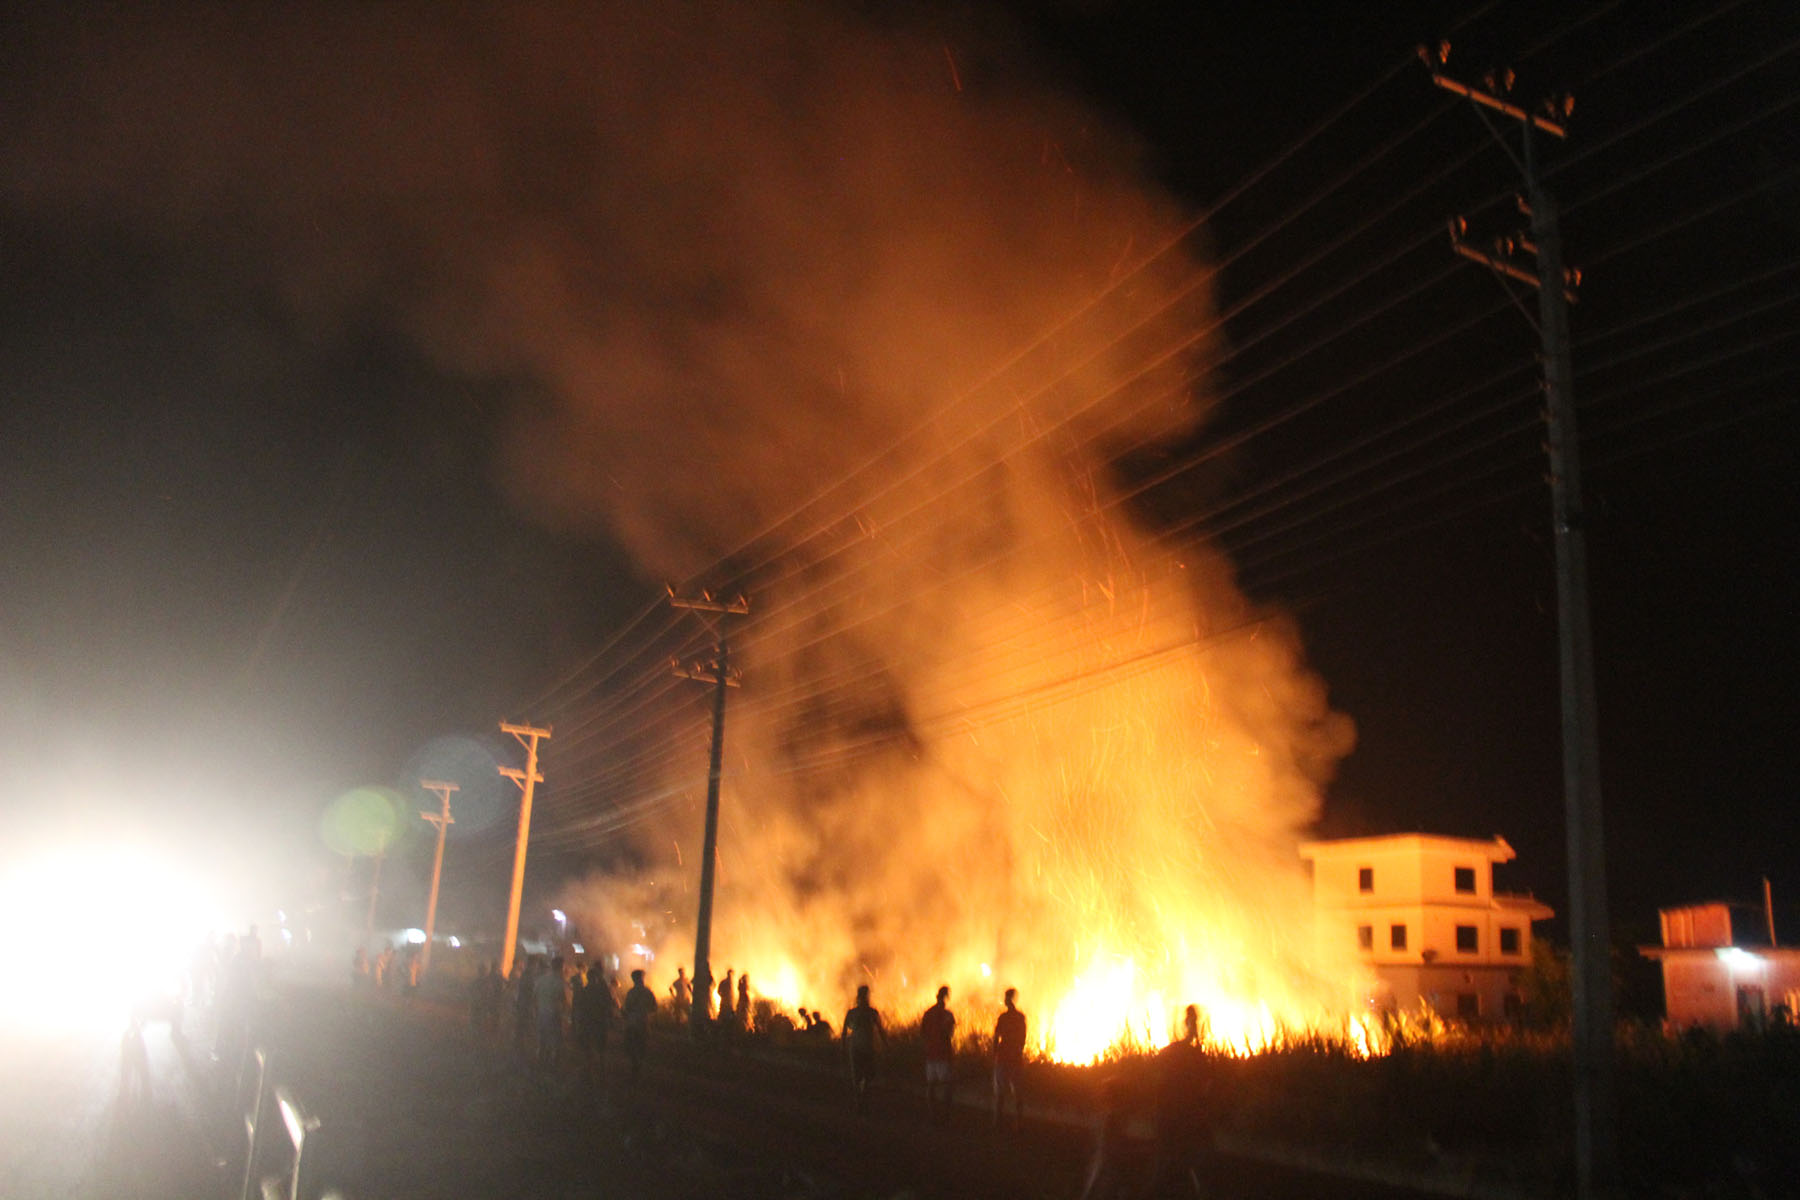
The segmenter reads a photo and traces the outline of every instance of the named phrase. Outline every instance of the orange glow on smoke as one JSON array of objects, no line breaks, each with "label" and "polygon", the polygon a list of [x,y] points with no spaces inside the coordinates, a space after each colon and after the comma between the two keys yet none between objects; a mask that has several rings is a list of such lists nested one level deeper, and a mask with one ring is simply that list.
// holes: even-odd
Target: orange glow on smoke
[{"label": "orange glow on smoke", "polygon": [[[1185,1005],[1200,1006],[1208,1045],[1249,1054],[1289,1036],[1323,1034],[1366,1053],[1379,1043],[1374,1027],[1357,1019],[1363,980],[1353,951],[1321,948],[1315,937],[1310,881],[1296,847],[1317,806],[1317,786],[1304,760],[1320,746],[1341,753],[1346,736],[1281,624],[1196,614],[1188,581],[1178,571],[1034,607],[994,606],[990,625],[967,619],[959,633],[984,649],[965,660],[947,651],[940,674],[917,684],[939,707],[913,721],[919,752],[856,774],[853,794],[807,810],[790,802],[806,777],[749,761],[728,786],[714,969],[749,969],[754,991],[783,1007],[831,1005],[834,1023],[859,982],[868,982],[891,1024],[909,1024],[947,983],[963,1034],[989,1033],[1005,987],[1018,987],[1035,1054],[1085,1064],[1120,1049],[1160,1047],[1178,1033]],[[744,745],[764,744],[756,693],[747,688],[734,719]],[[692,934],[672,927],[667,949],[685,957]]]}]

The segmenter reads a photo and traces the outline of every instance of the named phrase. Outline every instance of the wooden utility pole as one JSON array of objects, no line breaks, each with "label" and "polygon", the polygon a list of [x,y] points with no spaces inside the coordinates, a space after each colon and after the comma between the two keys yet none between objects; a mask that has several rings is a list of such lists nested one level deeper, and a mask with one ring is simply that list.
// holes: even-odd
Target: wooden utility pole
[{"label": "wooden utility pole", "polygon": [[458,784],[441,781],[420,780],[421,787],[438,795],[442,804],[438,812],[420,811],[420,817],[436,827],[437,835],[433,872],[430,888],[425,926],[425,941],[421,954],[421,975],[429,969],[435,926],[435,914],[438,898],[447,826],[454,823],[450,808],[450,793],[460,790]]},{"label": "wooden utility pole", "polygon": [[710,941],[717,847],[726,689],[738,683],[728,661],[728,644],[724,616],[748,614],[748,600],[741,595],[731,601],[719,601],[706,592],[698,599],[677,598],[671,589],[671,606],[716,615],[711,623],[716,637],[715,657],[712,663],[671,664],[677,675],[714,684],[712,736],[697,918],[690,1029],[697,1037],[706,1026],[710,1013],[710,993],[713,982],[710,967]]},{"label": "wooden utility pole", "polygon": [[1772,890],[1769,877],[1765,875],[1762,879],[1762,885],[1765,916],[1771,949],[1776,949],[1779,945],[1777,940],[1775,919],[1772,902]]},{"label": "wooden utility pole", "polygon": [[368,904],[365,917],[365,936],[372,934],[379,891],[379,880],[382,862],[385,856],[385,845],[373,857],[373,861]]},{"label": "wooden utility pole", "polygon": [[[1452,224],[1455,252],[1536,288],[1541,344],[1557,580],[1564,780],[1572,955],[1572,1043],[1577,1191],[1583,1199],[1615,1196],[1619,1182],[1614,1084],[1614,1019],[1590,604],[1587,589],[1587,561],[1569,330],[1569,301],[1579,273],[1564,270],[1557,202],[1544,187],[1536,148],[1541,135],[1567,136],[1561,121],[1573,107],[1566,97],[1535,114],[1505,98],[1513,77],[1489,75],[1478,88],[1443,75],[1450,48],[1445,42],[1436,50],[1419,50],[1437,86],[1466,98],[1522,172],[1527,193],[1521,206],[1530,221],[1530,237],[1500,240],[1490,254],[1462,242],[1463,223]],[[1523,136],[1523,156],[1514,153],[1484,109],[1517,121]],[[1519,252],[1535,258],[1535,271],[1527,271],[1508,259]]]},{"label": "wooden utility pole", "polygon": [[501,961],[501,978],[510,977],[515,955],[530,823],[535,784],[544,780],[538,769],[539,742],[552,736],[552,729],[500,722],[500,731],[513,735],[527,750],[527,762],[523,770],[505,767],[498,767],[499,773],[519,785],[522,792],[513,873]]}]

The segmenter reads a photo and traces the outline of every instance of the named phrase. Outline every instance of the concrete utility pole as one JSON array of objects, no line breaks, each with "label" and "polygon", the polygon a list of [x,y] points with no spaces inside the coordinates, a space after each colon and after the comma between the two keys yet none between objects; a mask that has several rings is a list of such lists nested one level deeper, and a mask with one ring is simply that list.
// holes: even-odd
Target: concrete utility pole
[{"label": "concrete utility pole", "polygon": [[710,1017],[710,992],[713,982],[710,967],[710,940],[715,874],[725,712],[727,687],[738,685],[736,675],[729,666],[724,616],[748,614],[748,600],[741,595],[729,602],[718,601],[706,592],[698,599],[676,598],[671,588],[669,601],[673,607],[717,615],[712,624],[716,638],[715,660],[710,664],[672,664],[676,675],[714,684],[713,723],[697,921],[690,1030],[698,1037]]},{"label": "concrete utility pole", "polygon": [[502,978],[510,976],[515,956],[530,822],[535,784],[544,780],[538,769],[539,740],[548,740],[552,735],[551,729],[500,722],[500,731],[513,735],[527,750],[527,761],[524,770],[505,767],[498,767],[499,773],[517,783],[522,791],[515,856],[501,964]]},{"label": "concrete utility pole", "polygon": [[421,954],[421,975],[429,969],[434,934],[435,920],[447,826],[454,823],[450,808],[450,794],[459,790],[459,785],[440,781],[420,780],[421,788],[437,793],[442,804],[438,812],[420,811],[420,817],[437,828],[437,837],[432,879],[430,887],[425,927],[425,941]]},{"label": "concrete utility pole", "polygon": [[[1444,76],[1450,45],[1442,43],[1434,52],[1421,47],[1420,54],[1438,87],[1465,97],[1521,171],[1527,191],[1521,206],[1530,221],[1530,236],[1500,240],[1489,254],[1460,240],[1467,226],[1459,220],[1451,226],[1455,252],[1536,288],[1544,373],[1545,406],[1557,573],[1564,779],[1572,954],[1572,1055],[1578,1195],[1585,1199],[1615,1196],[1619,1183],[1614,1084],[1614,1021],[1591,620],[1568,310],[1579,274],[1564,269],[1557,203],[1543,186],[1536,148],[1540,134],[1563,138],[1567,131],[1560,121],[1573,107],[1567,96],[1534,114],[1504,98],[1513,76],[1487,76],[1481,89]],[[1520,124],[1524,156],[1516,155],[1483,109],[1497,112]],[[1519,252],[1536,257],[1536,271],[1527,271],[1507,259]]]}]

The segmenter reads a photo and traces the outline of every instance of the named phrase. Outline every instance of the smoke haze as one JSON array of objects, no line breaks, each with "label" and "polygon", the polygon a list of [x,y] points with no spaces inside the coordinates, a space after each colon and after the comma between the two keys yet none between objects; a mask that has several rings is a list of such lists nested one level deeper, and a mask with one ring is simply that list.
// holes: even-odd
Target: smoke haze
[{"label": "smoke haze", "polygon": [[[1298,840],[1349,737],[1283,621],[1250,609],[1215,550],[1157,540],[1114,501],[1118,458],[1152,452],[1204,419],[1207,371],[1223,352],[1195,241],[1150,261],[1186,218],[1147,178],[1132,139],[1036,80],[1002,34],[794,5],[565,6],[119,12],[27,31],[1,123],[9,204],[109,224],[177,252],[192,283],[268,294],[320,345],[370,322],[404,332],[445,372],[508,397],[508,432],[494,469],[511,500],[546,523],[620,541],[651,576],[749,585],[756,601],[737,653],[747,686],[734,696],[713,965],[751,970],[761,990],[790,1003],[838,1002],[861,979],[907,1005],[944,981],[990,1002],[1012,983],[1044,1014],[1034,1033],[1066,1057],[1101,1050],[1127,1020],[1154,1039],[1183,1002],[1204,1001],[1232,1031],[1309,1018],[1346,996],[1352,967],[1314,946]],[[643,875],[590,880],[567,907],[622,944],[653,913],[692,911],[668,870],[679,847],[691,872],[700,831],[690,806],[637,826]],[[697,779],[684,756],[631,780],[645,794]],[[652,921],[645,936],[684,958],[692,935]]]}]

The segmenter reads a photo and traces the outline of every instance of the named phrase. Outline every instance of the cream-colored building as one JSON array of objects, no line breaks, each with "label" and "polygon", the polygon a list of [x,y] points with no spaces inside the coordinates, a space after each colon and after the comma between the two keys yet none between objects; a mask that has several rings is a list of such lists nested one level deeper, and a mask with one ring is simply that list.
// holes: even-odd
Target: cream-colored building
[{"label": "cream-colored building", "polygon": [[1660,910],[1662,946],[1640,948],[1641,953],[1661,963],[1668,1024],[1677,1029],[1700,1027],[1722,1032],[1742,1026],[1760,1026],[1779,1007],[1784,1009],[1789,1020],[1800,1005],[1800,950],[1742,943],[1734,935],[1732,906],[1722,901]]},{"label": "cream-colored building", "polygon": [[1340,946],[1354,946],[1379,982],[1371,1003],[1386,1009],[1414,1009],[1422,1002],[1445,1017],[1473,1020],[1497,1020],[1518,1012],[1520,971],[1531,961],[1532,923],[1553,916],[1551,909],[1529,896],[1494,891],[1493,866],[1516,857],[1504,839],[1483,840],[1416,834],[1306,842],[1299,852],[1312,862],[1314,897],[1319,936]]}]

